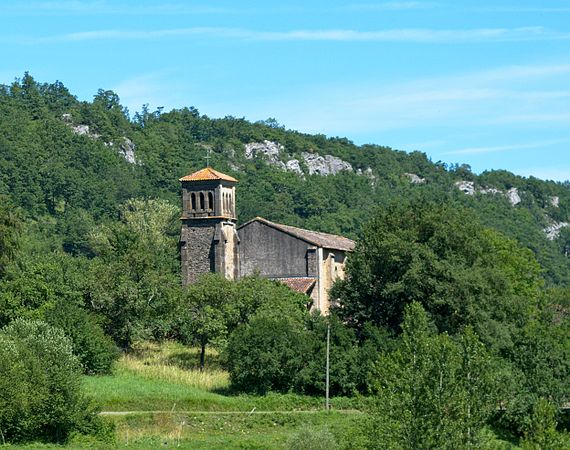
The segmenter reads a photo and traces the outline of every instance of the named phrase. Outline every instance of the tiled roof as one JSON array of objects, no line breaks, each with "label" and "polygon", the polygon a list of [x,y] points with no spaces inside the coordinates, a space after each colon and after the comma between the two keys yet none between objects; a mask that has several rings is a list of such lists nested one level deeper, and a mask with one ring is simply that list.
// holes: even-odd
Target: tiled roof
[{"label": "tiled roof", "polygon": [[293,236],[319,247],[344,251],[349,251],[353,250],[355,246],[355,242],[345,237],[326,233],[312,231],[286,225],[279,224],[272,222],[260,217],[256,217],[256,218],[240,226],[239,229],[252,222],[258,221]]},{"label": "tiled roof", "polygon": [[228,175],[224,174],[209,167],[205,168],[191,174],[185,176],[179,179],[179,181],[198,181],[219,180],[223,180],[233,182],[238,182],[238,180]]},{"label": "tiled roof", "polygon": [[306,277],[294,277],[290,278],[273,278],[277,281],[286,285],[293,290],[305,294],[307,294],[316,283],[316,278]]}]

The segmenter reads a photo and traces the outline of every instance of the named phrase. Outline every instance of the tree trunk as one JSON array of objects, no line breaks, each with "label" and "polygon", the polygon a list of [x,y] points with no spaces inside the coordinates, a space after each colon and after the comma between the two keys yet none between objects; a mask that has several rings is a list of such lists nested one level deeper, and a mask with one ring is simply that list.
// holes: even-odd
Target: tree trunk
[{"label": "tree trunk", "polygon": [[201,343],[200,362],[200,371],[203,371],[204,369],[205,353],[206,347],[206,343],[204,342]]}]

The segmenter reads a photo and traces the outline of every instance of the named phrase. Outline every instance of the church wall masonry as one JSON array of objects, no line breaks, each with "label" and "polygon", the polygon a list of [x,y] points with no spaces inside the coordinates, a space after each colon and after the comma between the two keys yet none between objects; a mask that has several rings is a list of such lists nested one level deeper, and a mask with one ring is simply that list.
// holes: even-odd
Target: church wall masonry
[{"label": "church wall masonry", "polygon": [[[248,225],[240,227],[238,231],[240,239],[240,275],[245,276],[257,273],[262,276],[270,277],[316,276],[315,270],[309,275],[307,259],[307,243],[301,240],[281,232],[259,222],[252,222]],[[316,268],[313,262],[312,267]]]},{"label": "church wall masonry", "polygon": [[190,225],[183,225],[181,236],[181,259],[183,284],[186,285],[195,281],[201,273],[215,272],[215,242],[214,244],[215,228],[206,220],[202,221],[195,221]]},{"label": "church wall masonry", "polygon": [[328,292],[335,280],[344,277],[346,254],[354,248],[354,242],[341,236],[307,230],[275,223],[259,217],[236,228],[235,195],[236,179],[208,167],[180,179],[182,183],[182,198],[183,208],[180,244],[181,250],[182,282],[187,285],[197,280],[200,275],[211,272],[218,273],[230,280],[244,276],[256,274],[279,281],[300,292],[309,295],[312,300],[312,308],[327,314],[330,306]]}]

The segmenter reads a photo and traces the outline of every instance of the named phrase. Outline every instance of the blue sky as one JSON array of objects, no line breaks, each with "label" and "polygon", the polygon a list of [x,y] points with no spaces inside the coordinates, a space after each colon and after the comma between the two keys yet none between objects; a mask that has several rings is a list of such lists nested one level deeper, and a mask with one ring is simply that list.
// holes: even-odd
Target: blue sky
[{"label": "blue sky", "polygon": [[433,161],[469,163],[476,172],[503,168],[519,174],[559,180],[570,180],[570,0],[548,1],[501,0],[461,1],[296,1],[208,1],[154,0],[76,1],[72,0],[30,1],[0,0],[0,83],[9,83],[27,71],[41,82],[61,81],[81,99],[91,99],[99,88],[115,90],[132,113],[148,102],[151,108],[194,106],[211,117],[231,115],[255,121],[273,117],[288,128],[334,136],[345,136],[359,144],[374,143],[408,151],[419,150],[427,153]]}]

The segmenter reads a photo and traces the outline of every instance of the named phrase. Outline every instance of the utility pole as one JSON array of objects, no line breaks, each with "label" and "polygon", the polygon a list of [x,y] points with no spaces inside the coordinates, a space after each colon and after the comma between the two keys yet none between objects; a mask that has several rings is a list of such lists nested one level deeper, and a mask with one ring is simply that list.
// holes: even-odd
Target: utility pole
[{"label": "utility pole", "polygon": [[329,392],[330,376],[329,372],[330,366],[330,321],[327,325],[326,351],[326,411],[328,412],[330,411]]}]

